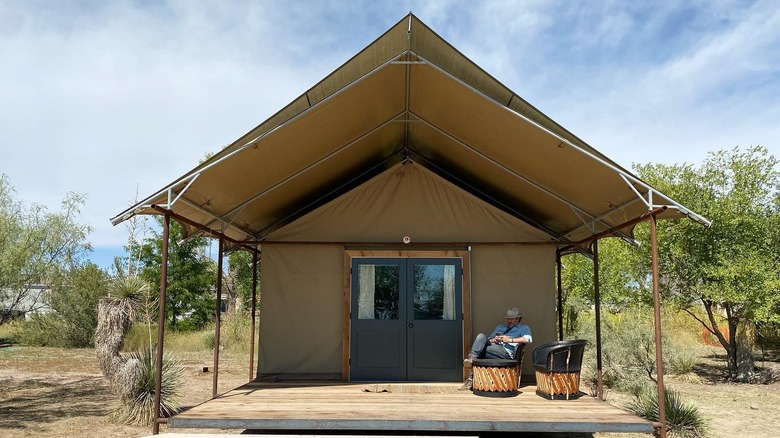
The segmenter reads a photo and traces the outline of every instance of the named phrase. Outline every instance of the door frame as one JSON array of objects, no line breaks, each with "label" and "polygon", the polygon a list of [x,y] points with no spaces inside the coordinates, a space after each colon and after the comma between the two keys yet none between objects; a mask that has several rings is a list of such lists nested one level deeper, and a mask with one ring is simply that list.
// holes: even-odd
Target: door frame
[{"label": "door frame", "polygon": [[471,319],[471,288],[470,251],[458,250],[345,250],[344,257],[343,321],[342,340],[342,372],[341,381],[349,382],[351,333],[351,314],[352,278],[351,273],[352,259],[356,257],[367,258],[460,258],[462,265],[462,330],[463,352],[468,351],[470,347]]}]

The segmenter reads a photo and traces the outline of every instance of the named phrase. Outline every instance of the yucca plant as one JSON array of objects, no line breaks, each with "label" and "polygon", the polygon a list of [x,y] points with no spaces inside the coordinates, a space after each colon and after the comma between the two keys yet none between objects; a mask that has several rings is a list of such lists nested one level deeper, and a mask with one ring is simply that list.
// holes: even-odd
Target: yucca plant
[{"label": "yucca plant", "polygon": [[[136,380],[129,397],[125,399],[115,413],[116,418],[123,423],[140,426],[150,425],[154,417],[155,380],[156,375],[155,358],[151,352],[155,348],[149,349],[143,348],[128,354],[128,362],[134,362],[138,364],[139,376]],[[162,366],[160,398],[160,417],[170,417],[181,409],[179,394],[184,373],[184,369],[178,360],[166,353],[163,357]]]},{"label": "yucca plant", "polygon": [[113,387],[117,389],[116,381],[121,369],[125,366],[126,359],[120,353],[124,337],[129,330],[139,310],[143,296],[148,293],[149,287],[145,282],[138,277],[118,277],[110,286],[108,296],[100,300],[98,307],[98,321],[95,336],[95,345],[97,358],[102,372],[111,382]]},{"label": "yucca plant", "polygon": [[[706,436],[706,420],[695,405],[684,402],[677,392],[666,388],[664,398],[665,402],[666,424],[668,432],[674,436],[689,438],[698,438]],[[629,404],[628,410],[650,421],[659,422],[659,410],[657,393],[654,387],[646,386],[638,392],[633,401]]]},{"label": "yucca plant", "polygon": [[[125,337],[139,312],[143,312],[150,327],[149,314],[145,309],[150,308],[149,285],[137,276],[118,277],[111,286],[108,296],[100,301],[98,312],[98,325],[95,336],[96,352],[103,374],[110,380],[112,388],[119,397],[121,404],[114,415],[123,422],[138,425],[148,425],[154,417],[155,373],[154,347],[151,343],[150,330],[148,347],[125,355],[120,353]],[[161,415],[168,416],[176,412],[179,408],[177,392],[181,385],[183,369],[178,362],[170,356],[164,356],[161,380]]]}]

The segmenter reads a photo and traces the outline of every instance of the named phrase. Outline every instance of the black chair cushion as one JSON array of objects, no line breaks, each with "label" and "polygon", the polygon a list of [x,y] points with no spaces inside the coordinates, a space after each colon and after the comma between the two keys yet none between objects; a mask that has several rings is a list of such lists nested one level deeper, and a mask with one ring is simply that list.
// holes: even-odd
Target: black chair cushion
[{"label": "black chair cushion", "polygon": [[476,366],[489,367],[513,367],[517,365],[516,361],[512,359],[473,359],[472,364]]}]

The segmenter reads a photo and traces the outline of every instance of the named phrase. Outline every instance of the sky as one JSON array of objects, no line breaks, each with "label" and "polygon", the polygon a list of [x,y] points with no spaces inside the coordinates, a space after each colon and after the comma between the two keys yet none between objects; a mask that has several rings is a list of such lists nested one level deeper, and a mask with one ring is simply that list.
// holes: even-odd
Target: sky
[{"label": "sky", "polygon": [[480,67],[570,131],[627,169],[635,163],[699,164],[713,151],[761,145],[780,158],[780,6],[777,1],[697,0],[618,1],[600,0],[365,1],[114,0],[0,0],[0,174],[5,174],[21,202],[42,205],[55,213],[68,192],[86,195],[78,222],[90,226],[91,259],[105,268],[122,252],[129,233],[124,225],[113,226],[109,219],[177,178],[284,107],[411,12]]}]

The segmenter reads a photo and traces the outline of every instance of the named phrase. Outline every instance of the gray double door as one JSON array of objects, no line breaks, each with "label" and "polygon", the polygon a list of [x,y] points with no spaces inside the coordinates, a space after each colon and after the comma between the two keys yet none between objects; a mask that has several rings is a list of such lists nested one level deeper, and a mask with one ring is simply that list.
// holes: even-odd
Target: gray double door
[{"label": "gray double door", "polygon": [[350,349],[350,381],[460,381],[462,377],[462,266],[460,258],[353,258],[351,268],[351,326]]}]

